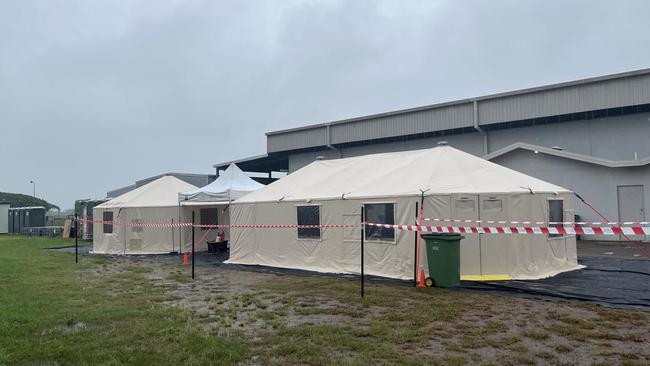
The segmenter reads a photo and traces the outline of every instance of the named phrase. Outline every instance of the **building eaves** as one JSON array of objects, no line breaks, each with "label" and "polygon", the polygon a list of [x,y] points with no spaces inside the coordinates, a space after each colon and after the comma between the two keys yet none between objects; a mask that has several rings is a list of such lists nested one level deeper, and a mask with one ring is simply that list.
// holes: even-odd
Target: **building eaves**
[{"label": "building eaves", "polygon": [[519,149],[526,150],[569,159],[607,167],[614,168],[618,168],[642,166],[650,164],[650,157],[637,160],[622,160],[618,161],[600,158],[546,147],[523,143],[516,143],[493,152],[483,157],[484,159],[489,160],[502,156]]},{"label": "building eaves", "polygon": [[233,163],[236,164],[242,163],[254,160],[267,158],[269,154],[261,154],[263,155],[258,155],[240,159],[225,162],[213,165],[213,168],[223,167],[224,166],[228,166]]}]

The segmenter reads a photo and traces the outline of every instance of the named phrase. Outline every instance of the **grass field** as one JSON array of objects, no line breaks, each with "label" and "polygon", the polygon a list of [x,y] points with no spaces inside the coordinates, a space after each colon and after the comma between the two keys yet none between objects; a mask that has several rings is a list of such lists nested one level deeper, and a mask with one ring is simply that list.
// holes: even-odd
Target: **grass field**
[{"label": "grass field", "polygon": [[497,295],[435,289],[417,289],[407,286],[370,283],[363,301],[358,297],[358,283],[341,279],[268,274],[209,267],[197,267],[197,280],[191,281],[187,268],[149,258],[94,256],[82,256],[78,265],[73,264],[75,255],[41,248],[67,244],[62,240],[0,236],[0,364],[64,365],[69,364],[197,365],[204,364],[489,364],[493,365],[546,364],[650,364],[650,314],[641,311],[608,309],[599,306],[523,299]]}]

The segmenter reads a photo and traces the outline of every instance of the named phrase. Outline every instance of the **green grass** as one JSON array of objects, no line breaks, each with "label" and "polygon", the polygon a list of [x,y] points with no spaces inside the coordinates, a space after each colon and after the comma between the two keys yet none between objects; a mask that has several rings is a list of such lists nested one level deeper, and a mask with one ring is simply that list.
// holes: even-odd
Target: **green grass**
[{"label": "green grass", "polygon": [[359,298],[359,282],[344,279],[251,273],[218,268],[199,268],[197,278],[190,282],[187,271],[176,265],[118,257],[84,255],[76,265],[73,254],[41,249],[66,244],[64,240],[0,236],[0,365],[199,365],[203,364],[352,365],[383,364],[399,365],[528,364],[570,364],[578,361],[593,364],[646,364],[650,362],[650,353],[645,346],[650,340],[647,329],[650,318],[647,312],[513,298],[501,295],[408,286],[371,282],[366,284],[366,297]]},{"label": "green grass", "polygon": [[190,364],[235,364],[247,358],[247,353],[240,340],[212,336],[193,324],[183,310],[163,307],[153,299],[159,298],[162,294],[152,286],[147,286],[142,274],[150,270],[135,268],[131,271],[101,276],[93,280],[81,274],[93,267],[101,268],[109,260],[104,257],[83,256],[80,264],[76,265],[71,254],[40,249],[44,247],[64,245],[68,242],[60,239],[23,238],[0,235],[0,365],[29,364],[68,364],[95,365],[144,364],[167,365]]}]

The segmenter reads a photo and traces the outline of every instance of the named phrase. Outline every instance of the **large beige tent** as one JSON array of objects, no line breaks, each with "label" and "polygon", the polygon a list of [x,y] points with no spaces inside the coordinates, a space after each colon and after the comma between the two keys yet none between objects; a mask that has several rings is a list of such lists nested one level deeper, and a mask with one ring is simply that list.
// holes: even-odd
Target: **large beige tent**
[{"label": "large beige tent", "polygon": [[[255,192],[248,194],[233,204],[230,211],[232,224],[286,225],[343,224],[360,223],[361,206],[365,207],[365,215],[368,222],[392,224],[413,224],[415,219],[416,204],[424,191],[424,217],[439,219],[562,221],[573,219],[573,196],[569,190],[517,172],[447,146],[439,146],[431,149],[369,155],[333,160],[317,161]],[[360,273],[360,230],[356,228],[302,229],[244,229],[232,228],[231,233],[230,263],[273,266],[336,273]],[[520,279],[537,279],[578,268],[575,236],[472,234],[466,234],[461,246],[461,274],[467,279],[507,278]],[[414,279],[415,233],[374,227],[366,230],[365,269],[368,274],[401,279]],[[426,253],[423,248],[421,262],[427,272]]]},{"label": "large beige tent", "polygon": [[143,223],[172,224],[187,221],[188,214],[181,209],[178,202],[178,193],[198,188],[173,176],[164,176],[156,180],[97,206],[93,210],[93,216],[95,220],[122,222],[128,225],[114,224],[94,225],[93,253],[116,254],[158,254],[174,252],[178,252],[180,247],[186,248],[191,239],[191,228],[167,227],[147,227],[137,226]]}]

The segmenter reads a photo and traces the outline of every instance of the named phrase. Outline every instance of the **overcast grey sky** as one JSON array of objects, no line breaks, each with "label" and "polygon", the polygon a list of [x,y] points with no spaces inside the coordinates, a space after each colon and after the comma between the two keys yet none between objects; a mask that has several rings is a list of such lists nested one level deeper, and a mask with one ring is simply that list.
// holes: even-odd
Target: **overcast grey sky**
[{"label": "overcast grey sky", "polygon": [[31,194],[30,180],[37,180],[37,195],[65,208],[72,207],[75,199],[103,197],[106,191],[167,171],[212,173],[214,163],[265,153],[265,131],[280,129],[550,83],[650,67],[650,1],[287,1],[247,1],[113,0],[101,1],[79,0],[55,1],[1,0],[0,5],[0,191]]}]

